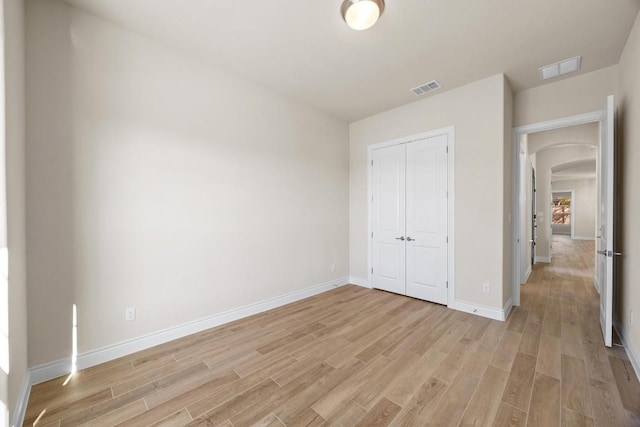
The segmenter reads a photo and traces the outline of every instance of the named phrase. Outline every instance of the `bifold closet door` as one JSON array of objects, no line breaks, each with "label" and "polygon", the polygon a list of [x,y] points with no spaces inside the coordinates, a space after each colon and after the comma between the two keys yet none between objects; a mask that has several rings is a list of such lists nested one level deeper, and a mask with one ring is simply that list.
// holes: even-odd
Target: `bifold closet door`
[{"label": "bifold closet door", "polygon": [[405,295],[447,305],[448,252],[447,247],[448,213],[447,193],[448,183],[447,136],[442,135],[406,144],[406,291]]},{"label": "bifold closet door", "polygon": [[372,287],[400,294],[406,294],[405,269],[406,264],[405,255],[405,145],[398,145],[373,151],[372,190],[373,194],[372,207],[372,229],[373,235],[372,254]]}]

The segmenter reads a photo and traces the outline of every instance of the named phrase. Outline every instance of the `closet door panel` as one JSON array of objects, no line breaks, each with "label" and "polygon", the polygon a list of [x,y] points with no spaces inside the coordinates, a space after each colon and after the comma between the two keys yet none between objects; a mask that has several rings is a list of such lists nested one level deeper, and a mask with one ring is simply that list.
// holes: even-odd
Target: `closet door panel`
[{"label": "closet door panel", "polygon": [[402,294],[406,294],[405,278],[405,173],[405,148],[403,144],[373,151],[372,187],[373,193],[372,208],[373,212],[372,219],[373,242],[372,249],[372,284],[374,288]]},{"label": "closet door panel", "polygon": [[407,295],[443,304],[447,303],[447,190],[448,183],[447,156],[447,136],[443,135],[407,144],[406,153],[406,281]]}]

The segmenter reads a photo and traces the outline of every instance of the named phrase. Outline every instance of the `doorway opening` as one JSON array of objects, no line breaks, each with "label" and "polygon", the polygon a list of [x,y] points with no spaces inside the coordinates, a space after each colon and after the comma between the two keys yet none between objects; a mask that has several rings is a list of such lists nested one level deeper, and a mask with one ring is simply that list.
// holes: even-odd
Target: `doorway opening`
[{"label": "doorway opening", "polygon": [[605,344],[611,346],[613,278],[612,274],[613,238],[613,204],[614,114],[613,97],[608,97],[604,110],[516,128],[513,132],[514,150],[514,199],[513,209],[516,219],[513,225],[515,259],[512,294],[514,305],[520,305],[520,283],[526,283],[532,270],[531,263],[552,263],[554,237],[564,233],[575,240],[586,240],[594,242],[591,247],[587,246],[590,260],[595,266],[594,275],[591,280],[600,293],[600,317]]},{"label": "doorway opening", "polygon": [[[514,211],[518,221],[514,221],[514,230],[516,251],[518,255],[515,259],[513,297],[514,305],[520,305],[520,284],[526,283],[534,265],[538,263],[550,263],[552,259],[552,224],[553,220],[552,203],[552,184],[556,184],[556,189],[562,188],[562,182],[570,182],[568,178],[575,179],[574,163],[586,160],[594,161],[597,169],[599,153],[597,149],[599,143],[600,123],[604,112],[599,111],[591,113],[522,127],[514,128],[515,158],[514,173],[517,180]],[[596,237],[595,226],[591,238]],[[598,169],[593,177],[597,179]]]}]

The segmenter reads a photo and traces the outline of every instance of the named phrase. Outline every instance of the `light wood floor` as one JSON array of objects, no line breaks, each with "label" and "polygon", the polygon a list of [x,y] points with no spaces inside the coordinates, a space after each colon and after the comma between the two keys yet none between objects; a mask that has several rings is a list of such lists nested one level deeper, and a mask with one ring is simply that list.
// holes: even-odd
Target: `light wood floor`
[{"label": "light wood floor", "polygon": [[498,322],[450,310],[445,307],[375,290],[347,286],[317,296],[76,373],[64,386],[65,377],[33,387],[24,425],[52,426],[85,425],[145,426],[149,425],[286,426],[481,425],[516,426],[622,426],[637,423],[640,404],[640,389],[624,350],[603,348],[598,321],[598,297],[592,285],[593,242],[575,242],[555,238],[553,264],[536,266],[528,283],[522,287],[522,306],[512,312],[507,322]]}]

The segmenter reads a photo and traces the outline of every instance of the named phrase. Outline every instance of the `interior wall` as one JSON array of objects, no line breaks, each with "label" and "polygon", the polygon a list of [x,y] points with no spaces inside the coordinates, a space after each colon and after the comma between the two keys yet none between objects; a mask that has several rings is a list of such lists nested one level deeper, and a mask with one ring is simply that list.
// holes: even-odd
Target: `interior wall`
[{"label": "interior wall", "polygon": [[603,109],[608,95],[616,94],[618,78],[618,65],[588,73],[562,79],[527,90],[516,93],[514,99],[514,126],[522,126],[570,116],[598,111]]},{"label": "interior wall", "polygon": [[514,189],[512,185],[512,174],[513,164],[512,160],[513,152],[513,144],[511,143],[513,124],[513,92],[507,79],[505,77],[503,92],[504,99],[503,104],[504,111],[503,116],[504,135],[503,140],[503,193],[504,197],[503,202],[503,255],[502,259],[503,271],[503,277],[502,286],[503,298],[502,303],[504,307],[512,297],[512,283],[513,265],[512,254],[516,254],[513,237],[514,233],[512,219],[512,202]]},{"label": "interior wall", "polygon": [[[334,280],[348,275],[348,125],[301,104],[202,63],[165,46],[53,0],[35,0],[27,3],[27,222],[29,306],[29,361],[32,366],[70,356],[72,303],[78,307],[78,349],[81,353]],[[136,307],[137,320],[125,323],[125,308]]]},{"label": "interior wall", "polygon": [[[24,65],[24,0],[3,0],[4,10],[5,86],[6,108],[5,112],[6,160],[7,222],[7,238],[9,258],[8,297],[9,343],[9,353],[10,369],[8,381],[8,406],[10,413],[17,407],[27,376],[27,296],[26,273],[25,197],[25,88]],[[12,418],[16,415],[11,413]]]},{"label": "interior wall", "polygon": [[[505,85],[503,74],[486,79],[352,123],[350,129],[350,275],[368,284],[368,237],[367,233],[368,215],[368,181],[367,146],[374,144],[453,125],[455,129],[455,295],[456,300],[499,309],[503,308],[503,281],[511,282],[511,277],[504,277],[503,258],[503,245],[505,202],[504,162],[511,162],[511,158],[505,159],[505,119],[504,115]],[[483,282],[491,285],[491,293],[482,293]]]},{"label": "interior wall", "polygon": [[615,314],[623,329],[622,333],[636,359],[636,363],[640,361],[640,289],[638,285],[638,277],[640,277],[640,240],[636,237],[640,235],[640,190],[638,186],[640,182],[640,119],[640,48],[640,13],[632,29],[621,57],[619,68],[620,89],[618,99],[618,148],[619,170],[617,190],[619,214],[616,239],[616,249],[625,255],[616,259],[619,268],[616,272],[617,286],[615,293],[616,302]]},{"label": "interior wall", "polygon": [[[550,148],[537,152],[536,157],[536,201],[537,229],[536,258],[542,262],[549,262],[551,255],[550,249],[552,233],[551,224],[551,181],[552,175],[551,168],[563,164],[573,161],[592,159],[596,158],[596,151],[593,147],[584,145]],[[531,135],[529,140],[531,148]]]},{"label": "interior wall", "polygon": [[[570,179],[553,181],[552,186],[552,192],[574,190],[574,200],[572,200],[571,213],[571,221],[574,222],[574,238],[584,240],[594,240],[596,233],[597,184],[595,177],[586,179]],[[571,234],[571,229],[569,225],[569,234]]]}]

